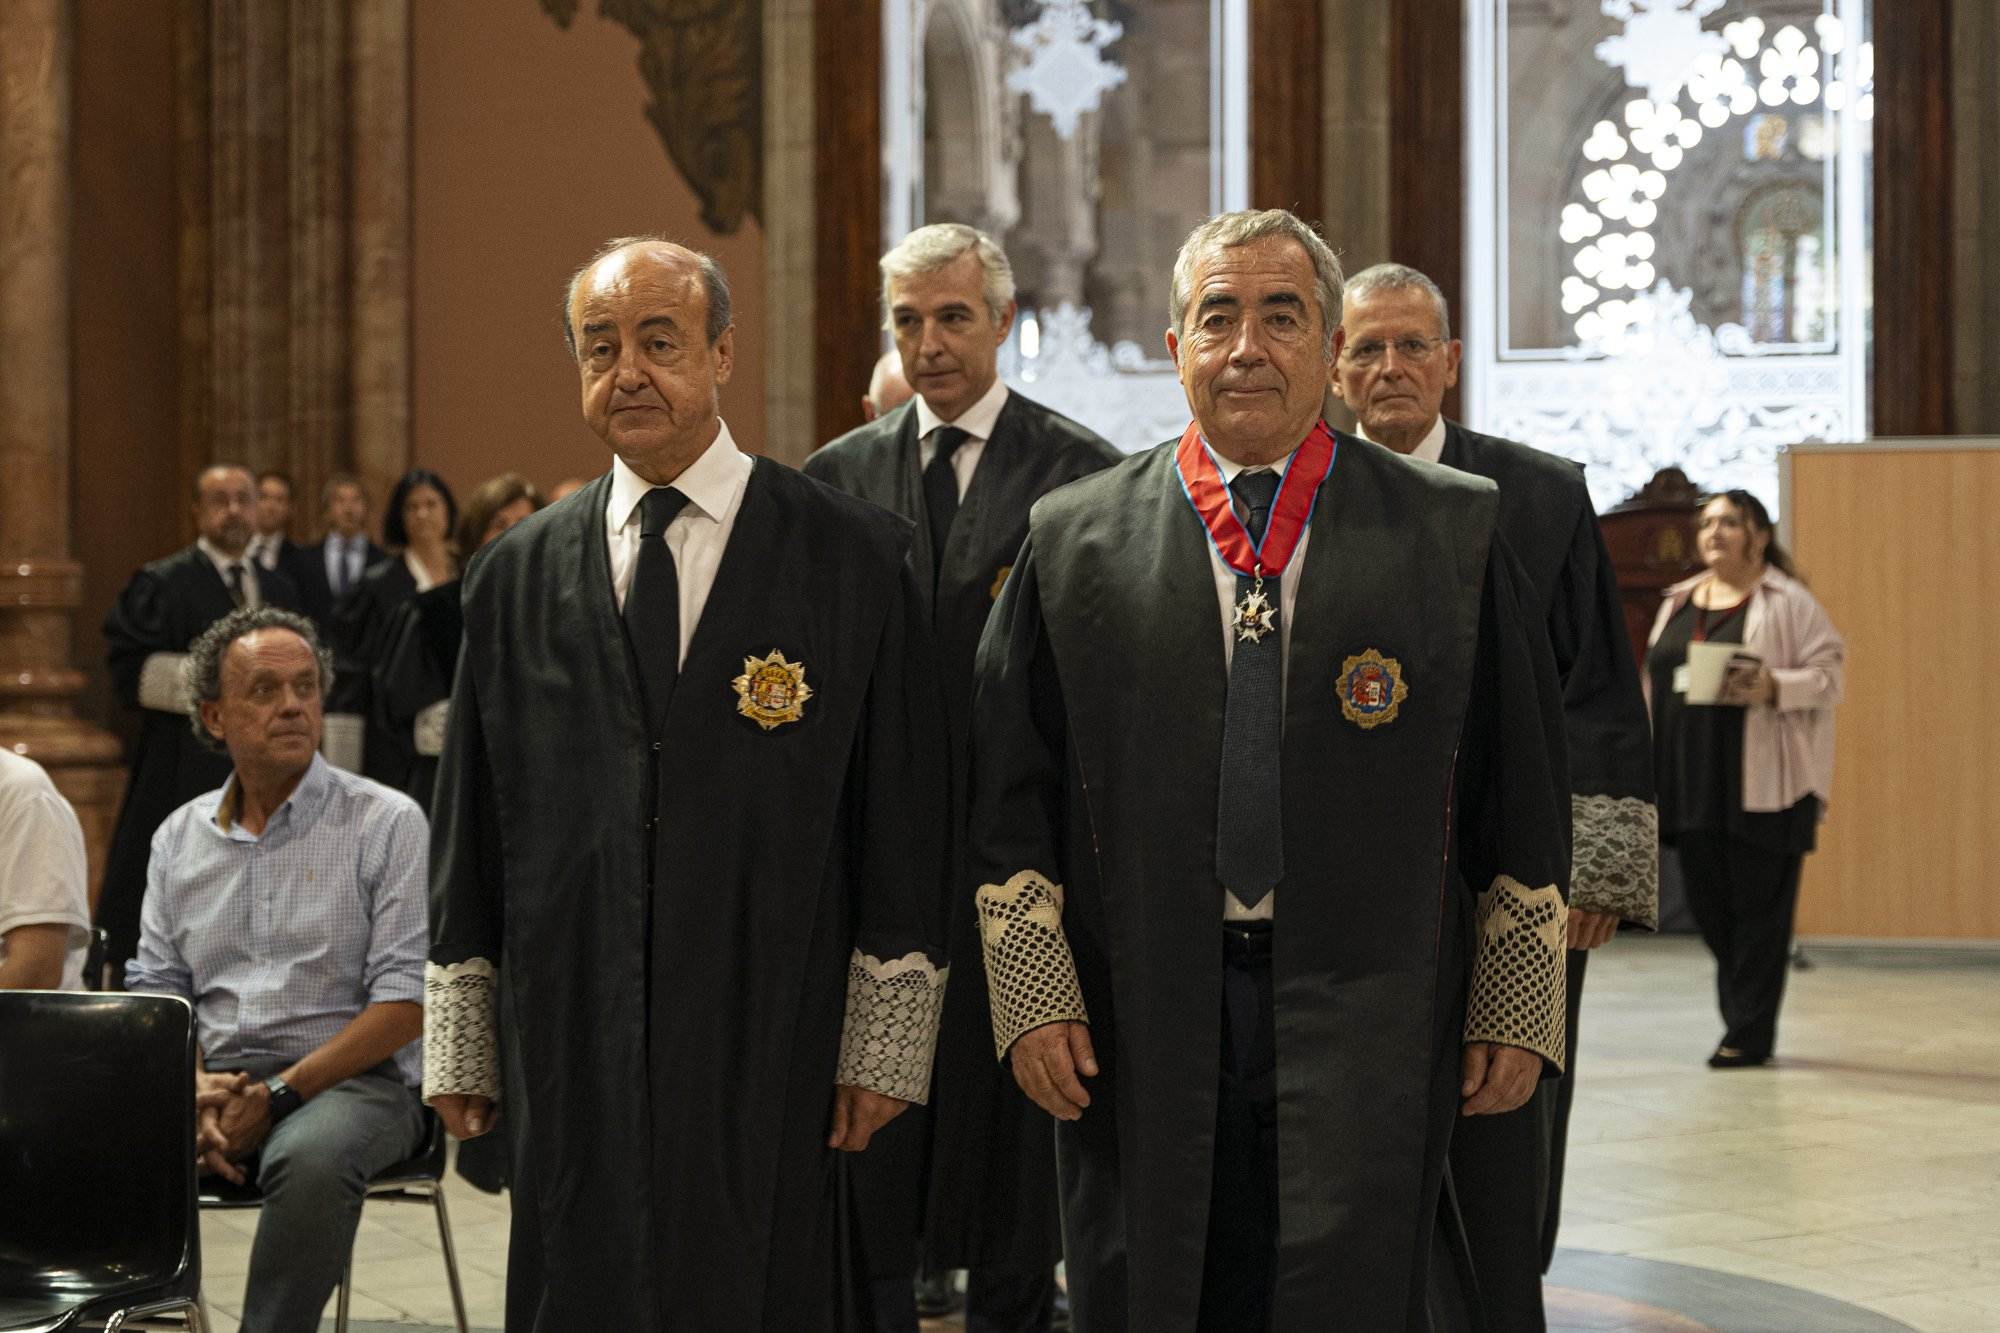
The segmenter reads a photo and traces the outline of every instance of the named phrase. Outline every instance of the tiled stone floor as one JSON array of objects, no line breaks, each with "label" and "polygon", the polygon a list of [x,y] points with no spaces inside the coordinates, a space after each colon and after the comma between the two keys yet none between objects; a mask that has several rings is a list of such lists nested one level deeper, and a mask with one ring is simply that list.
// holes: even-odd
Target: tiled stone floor
[{"label": "tiled stone floor", "polygon": [[[1848,1303],[1924,1330],[2000,1330],[2000,966],[1862,962],[1820,952],[1815,969],[1793,974],[1776,1067],[1713,1073],[1701,1064],[1716,1040],[1707,955],[1690,939],[1621,939],[1597,955],[1590,971],[1562,1243],[1551,1321],[1567,1329],[1790,1329],[1750,1310],[1772,1308],[1771,1283]],[[374,1204],[365,1214],[355,1252],[355,1321],[449,1326],[450,1308],[432,1215],[422,1207]],[[506,1200],[474,1192],[455,1177],[449,1200],[473,1326],[500,1327],[507,1227]],[[234,1333],[254,1213],[214,1213],[203,1218],[207,1285],[218,1330]],[[1827,1306],[1798,1302],[1799,1333],[1830,1326]],[[1667,1323],[1619,1303],[1621,1296],[1695,1318]],[[1744,1278],[1741,1320],[1727,1312],[1732,1276]]]}]

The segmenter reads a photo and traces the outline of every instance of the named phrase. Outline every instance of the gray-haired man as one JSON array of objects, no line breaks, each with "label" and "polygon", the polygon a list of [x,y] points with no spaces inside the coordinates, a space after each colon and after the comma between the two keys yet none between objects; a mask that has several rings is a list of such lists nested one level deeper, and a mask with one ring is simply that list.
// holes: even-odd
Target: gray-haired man
[{"label": "gray-haired man", "polygon": [[347,1260],[369,1177],[416,1151],[424,1123],[417,1097],[426,934],[427,829],[417,805],[401,793],[331,766],[317,753],[331,662],[307,619],[275,608],[244,608],[217,622],[191,645],[184,670],[199,736],[230,756],[229,781],[168,815],[154,836],[138,952],[126,969],[129,990],[181,995],[196,1007],[198,1149],[203,1169],[240,1184],[253,1177],[264,1198],[245,1294],[242,1327],[255,1333],[307,1333],[314,1328]]}]

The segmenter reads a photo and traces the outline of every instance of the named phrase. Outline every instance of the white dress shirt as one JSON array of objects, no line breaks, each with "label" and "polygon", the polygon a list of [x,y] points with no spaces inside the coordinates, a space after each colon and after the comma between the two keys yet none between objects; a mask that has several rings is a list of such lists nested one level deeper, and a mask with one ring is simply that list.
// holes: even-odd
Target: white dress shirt
[{"label": "white dress shirt", "polygon": [[[663,534],[676,565],[679,600],[679,664],[683,664],[719,566],[755,462],[737,448],[727,425],[719,421],[716,437],[704,452],[670,484],[689,500]],[[605,514],[608,552],[614,596],[621,614],[636,564],[641,538],[640,501],[654,487],[614,454],[612,484]]]},{"label": "white dress shirt", "polygon": [[406,549],[403,559],[406,569],[411,575],[415,583],[415,590],[419,593],[425,592],[438,585],[440,581],[433,578],[427,568],[414,552]]},{"label": "white dress shirt", "polygon": [[243,568],[242,587],[245,607],[254,608],[263,605],[258,577],[258,565],[247,549],[237,557],[227,556],[204,537],[197,539],[197,547],[214,566],[225,587],[230,586],[229,569],[233,565]]},{"label": "white dress shirt", "polygon": [[358,532],[351,538],[344,538],[333,531],[326,535],[323,549],[325,567],[329,589],[338,597],[353,588],[364,571],[367,548],[367,535]]},{"label": "white dress shirt", "polygon": [[917,398],[920,470],[928,466],[937,451],[932,435],[939,426],[951,425],[968,433],[952,458],[957,485],[958,497],[962,501],[969,488],[984,447],[990,438],[998,416],[1010,393],[1004,382],[996,378],[990,389],[955,421],[947,422],[935,413],[920,394]]},{"label": "white dress shirt", "polygon": [[[1288,667],[1288,652],[1300,580],[1311,530],[1309,525],[1302,533],[1280,578],[1278,591],[1281,671]],[[1224,561],[1212,540],[1207,542],[1221,615],[1226,665],[1233,661],[1235,607],[1237,600],[1237,573]],[[1230,921],[1269,920],[1273,915],[1275,891],[1266,894],[1255,908],[1246,907],[1233,893],[1224,891],[1223,918]],[[1259,471],[1285,472],[1296,455],[1296,450],[1268,467],[1246,468],[1223,457],[1211,448],[1209,452],[1220,470],[1225,486],[1233,482],[1240,473]]]},{"label": "white dress shirt", "polygon": [[250,541],[247,554],[265,570],[275,570],[284,533],[254,534]]},{"label": "white dress shirt", "polygon": [[[1408,456],[1430,463],[1439,464],[1446,439],[1446,428],[1444,419],[1440,413],[1425,437]],[[1365,429],[1357,423],[1357,432],[1363,439],[1370,439]]]}]

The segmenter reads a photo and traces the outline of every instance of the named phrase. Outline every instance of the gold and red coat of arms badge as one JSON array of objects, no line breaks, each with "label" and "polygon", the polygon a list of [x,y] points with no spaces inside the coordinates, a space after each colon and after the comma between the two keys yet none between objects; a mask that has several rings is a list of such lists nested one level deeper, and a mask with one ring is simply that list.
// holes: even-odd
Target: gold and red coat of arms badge
[{"label": "gold and red coat of arms badge", "polygon": [[1358,655],[1347,657],[1343,663],[1338,689],[1343,717],[1365,730],[1394,721],[1409,693],[1399,661],[1371,648]]},{"label": "gold and red coat of arms badge", "polygon": [[781,652],[774,649],[764,657],[745,656],[744,673],[733,679],[732,686],[738,697],[737,712],[757,723],[766,732],[784,724],[802,720],[804,703],[813,697],[813,690],[805,682],[805,663],[788,661]]}]

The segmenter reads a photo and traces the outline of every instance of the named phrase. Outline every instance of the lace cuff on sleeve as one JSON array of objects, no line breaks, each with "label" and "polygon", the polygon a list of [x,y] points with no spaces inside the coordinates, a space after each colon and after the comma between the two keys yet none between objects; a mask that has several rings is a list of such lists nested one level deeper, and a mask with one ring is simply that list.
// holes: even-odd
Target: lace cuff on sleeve
[{"label": "lace cuff on sleeve", "polygon": [[1657,812],[1653,803],[1642,799],[1573,794],[1573,855],[1570,905],[1586,910],[1615,915],[1624,921],[1651,930],[1658,926],[1658,851]]},{"label": "lace cuff on sleeve", "polygon": [[919,951],[886,962],[856,948],[851,959],[844,1026],[836,1082],[921,1105],[927,1098],[938,1028],[949,969],[936,967]]},{"label": "lace cuff on sleeve", "polygon": [[1032,870],[1023,870],[1001,885],[983,885],[976,894],[997,1055],[1003,1060],[1017,1037],[1033,1028],[1057,1021],[1088,1021],[1072,955],[1062,928],[1063,888]]},{"label": "lace cuff on sleeve", "polygon": [[1498,1043],[1532,1050],[1560,1072],[1565,1060],[1566,905],[1553,885],[1532,890],[1503,874],[1478,899],[1479,941],[1467,1011],[1465,1040]]},{"label": "lace cuff on sleeve", "polygon": [[148,655],[142,665],[138,691],[140,705],[147,709],[171,713],[186,714],[192,712],[192,693],[186,680],[185,667],[188,657],[185,653],[156,652]]},{"label": "lace cuff on sleeve", "polygon": [[450,704],[449,698],[439,701],[421,710],[413,720],[413,746],[416,754],[425,757],[437,757],[442,755]]},{"label": "lace cuff on sleeve", "polygon": [[329,763],[346,771],[357,773],[362,771],[365,743],[365,720],[360,714],[344,713],[326,713],[323,719],[322,753]]},{"label": "lace cuff on sleeve", "polygon": [[497,1101],[500,1097],[494,989],[497,969],[488,960],[476,957],[451,965],[426,964],[425,982],[423,1086],[426,1105],[439,1094],[483,1096]]}]

